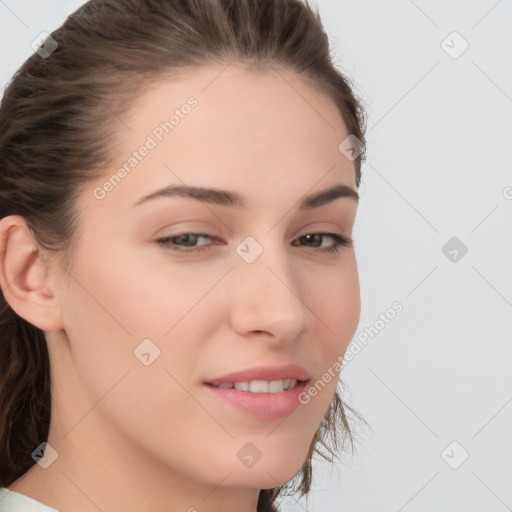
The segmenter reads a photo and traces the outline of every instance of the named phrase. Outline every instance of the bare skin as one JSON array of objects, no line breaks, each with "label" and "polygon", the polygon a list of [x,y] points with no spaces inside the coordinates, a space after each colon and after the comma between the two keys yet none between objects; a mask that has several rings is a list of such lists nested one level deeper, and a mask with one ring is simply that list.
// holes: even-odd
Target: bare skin
[{"label": "bare skin", "polygon": [[[45,255],[42,247],[32,253],[34,243],[21,217],[7,217],[0,222],[1,283],[6,299],[18,314],[45,332],[50,356],[52,383],[52,417],[48,441],[59,456],[46,470],[36,464],[8,488],[64,512],[131,512],[149,510],[172,512],[254,512],[260,489],[276,487],[294,478],[304,463],[313,437],[334,395],[337,379],[332,379],[319,394],[284,418],[256,419],[204,391],[205,380],[260,365],[298,364],[306,369],[314,383],[344,353],[358,325],[360,310],[359,285],[354,247],[340,245],[338,253],[324,250],[335,245],[330,236],[299,241],[303,235],[328,232],[351,237],[357,209],[357,201],[344,196],[313,209],[300,211],[297,204],[303,197],[339,184],[355,189],[354,165],[337,150],[349,133],[333,101],[290,70],[250,70],[240,65],[212,64],[162,82],[140,97],[120,128],[119,160],[100,180],[90,183],[79,196],[81,238],[67,270]],[[247,204],[242,208],[210,204],[184,197],[160,197],[132,206],[144,196],[173,183],[230,190],[243,196]],[[115,187],[104,184],[144,142],[149,134],[192,96],[198,103]],[[155,241],[187,233],[207,234],[195,243],[205,251],[184,253]],[[159,356],[147,367],[133,352],[147,338],[161,350]],[[250,264],[235,249],[250,235],[264,251]],[[246,467],[236,454],[249,441],[263,456],[253,467]],[[177,249],[194,249],[175,242]],[[98,187],[106,193],[99,199]]]}]

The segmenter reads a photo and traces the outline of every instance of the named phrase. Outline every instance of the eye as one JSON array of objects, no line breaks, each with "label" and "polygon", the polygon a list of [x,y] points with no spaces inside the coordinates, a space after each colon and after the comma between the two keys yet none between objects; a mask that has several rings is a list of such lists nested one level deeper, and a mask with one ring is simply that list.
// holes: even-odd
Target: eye
[{"label": "eye", "polygon": [[[177,251],[186,252],[196,252],[205,249],[201,246],[197,247],[197,241],[201,238],[213,238],[208,235],[197,233],[187,233],[172,237],[167,237],[156,240],[157,244],[163,245]],[[193,249],[182,249],[180,244],[186,247],[193,247]]]},{"label": "eye", "polygon": [[[344,236],[340,234],[334,233],[312,233],[301,236],[298,240],[309,241],[317,241],[322,238],[330,238],[333,242],[332,246],[323,247],[318,250],[325,252],[330,252],[335,253],[339,252],[341,246],[349,247],[353,247],[353,239]],[[319,247],[316,243],[313,247]],[[321,240],[320,243],[321,246]]]},{"label": "eye", "polygon": [[[312,233],[300,236],[297,240],[301,243],[314,243],[309,247],[318,248],[318,252],[338,253],[341,246],[348,247],[353,247],[353,239],[349,238],[337,233]],[[188,253],[194,253],[207,250],[210,245],[197,245],[198,240],[203,239],[214,239],[210,235],[199,233],[186,233],[180,235],[167,237],[158,239],[155,242],[159,245],[169,248],[177,252]],[[332,241],[331,245],[326,247],[321,247],[322,241],[329,237]],[[181,247],[193,247],[190,249]]]}]

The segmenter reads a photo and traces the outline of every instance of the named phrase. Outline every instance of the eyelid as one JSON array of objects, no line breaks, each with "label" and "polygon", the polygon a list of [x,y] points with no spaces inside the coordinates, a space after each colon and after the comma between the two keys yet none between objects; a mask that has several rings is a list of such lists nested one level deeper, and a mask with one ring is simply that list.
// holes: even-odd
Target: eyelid
[{"label": "eyelid", "polygon": [[[171,250],[176,254],[189,255],[197,254],[207,250],[213,245],[219,245],[215,237],[206,233],[192,232],[183,232],[185,233],[175,234],[157,239],[155,242],[159,245],[163,246]],[[350,248],[354,247],[352,238],[340,233],[319,230],[317,231],[311,230],[294,238],[293,242],[298,241],[307,236],[320,236],[324,239],[329,237],[335,244],[328,247],[310,247],[306,245],[298,244],[293,246],[301,246],[320,254],[338,254],[343,247]],[[197,237],[205,237],[211,239],[213,243],[204,245],[194,246],[191,249],[186,246],[173,245],[172,240],[186,235],[191,235]]]},{"label": "eyelid", "polygon": [[[309,234],[318,234],[322,233],[327,234],[335,234],[341,237],[348,238],[343,229],[337,224],[332,227],[325,227],[325,223],[316,222],[303,228],[295,235],[294,240]],[[161,239],[166,238],[176,238],[188,234],[207,236],[213,239],[224,236],[215,229],[211,230],[214,232],[209,232],[208,228],[203,232],[200,227],[191,227],[185,226],[175,232],[169,234],[157,235],[152,238],[157,238]],[[324,226],[316,226],[319,224]],[[332,224],[331,222],[326,224]]]}]

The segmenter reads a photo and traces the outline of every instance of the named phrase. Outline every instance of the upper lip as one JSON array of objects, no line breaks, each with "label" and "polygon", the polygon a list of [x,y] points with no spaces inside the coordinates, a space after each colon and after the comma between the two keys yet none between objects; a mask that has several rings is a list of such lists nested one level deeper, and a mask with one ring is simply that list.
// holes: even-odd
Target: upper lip
[{"label": "upper lip", "polygon": [[291,364],[290,365],[274,366],[262,366],[254,367],[244,370],[236,371],[214,379],[206,381],[207,384],[216,385],[224,383],[247,382],[255,380],[264,380],[268,381],[277,380],[294,379],[302,381],[305,381],[309,379],[309,373],[302,367],[297,365]]}]

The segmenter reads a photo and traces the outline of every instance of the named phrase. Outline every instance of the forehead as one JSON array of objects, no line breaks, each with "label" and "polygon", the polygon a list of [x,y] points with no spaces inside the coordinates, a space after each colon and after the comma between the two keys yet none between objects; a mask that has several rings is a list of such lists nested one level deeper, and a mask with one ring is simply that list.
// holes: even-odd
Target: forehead
[{"label": "forehead", "polygon": [[225,135],[242,137],[244,133],[237,133],[236,127],[252,127],[248,134],[256,141],[277,131],[283,137],[287,134],[293,137],[309,137],[312,141],[323,138],[327,132],[334,134],[338,137],[346,133],[345,123],[334,101],[326,94],[318,89],[311,80],[290,70],[274,66],[256,67],[230,62],[219,64],[210,64],[195,68],[185,68],[166,78],[161,79],[137,98],[125,120],[131,131],[147,133],[160,123],[170,120],[173,113],[178,113],[192,96],[197,102],[197,108],[193,109],[192,121],[181,123],[180,130],[173,130],[173,139],[184,138],[193,129],[195,134],[201,134],[215,127],[209,134],[210,139],[217,139]]},{"label": "forehead", "polygon": [[238,190],[245,195],[268,193],[274,190],[284,199],[292,193],[306,193],[321,179],[320,189],[337,182],[355,187],[354,165],[339,152],[338,146],[348,135],[344,121],[333,100],[315,88],[310,82],[293,72],[278,67],[251,69],[241,64],[223,63],[181,70],[175,75],[158,81],[138,97],[123,120],[129,128],[119,133],[115,164],[91,186],[97,187],[110,182],[103,204],[127,206],[156,188],[174,183],[216,187]]}]

